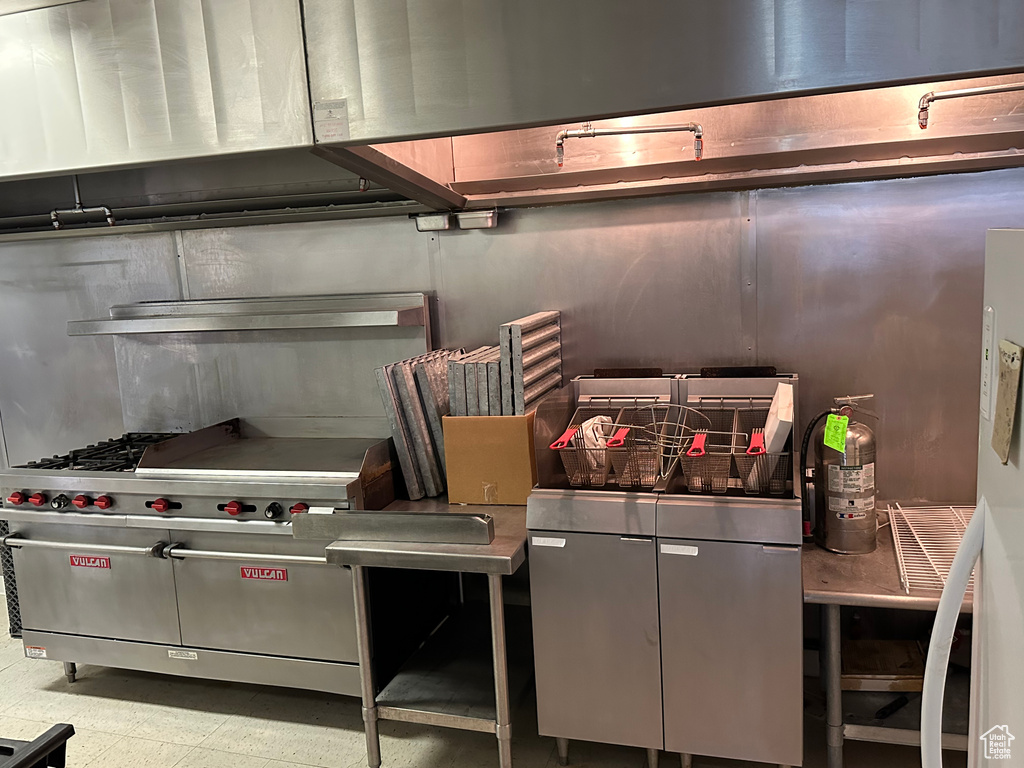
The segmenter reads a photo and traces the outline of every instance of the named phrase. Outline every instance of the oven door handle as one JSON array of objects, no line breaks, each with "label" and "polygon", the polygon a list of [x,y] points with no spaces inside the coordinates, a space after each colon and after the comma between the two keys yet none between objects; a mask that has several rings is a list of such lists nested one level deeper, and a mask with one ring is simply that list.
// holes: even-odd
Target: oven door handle
[{"label": "oven door handle", "polygon": [[163,556],[172,559],[200,559],[253,562],[254,561],[281,564],[312,565],[330,565],[325,557],[304,556],[296,555],[284,555],[264,553],[236,552],[188,549],[179,543],[174,543],[163,549]]},{"label": "oven door handle", "polygon": [[77,552],[91,552],[115,554],[138,555],[158,558],[163,556],[163,552],[168,545],[166,542],[157,542],[147,547],[139,547],[115,545],[92,544],[32,539],[25,538],[18,534],[11,534],[0,539],[0,545],[12,548],[32,548],[66,550],[73,550]]}]

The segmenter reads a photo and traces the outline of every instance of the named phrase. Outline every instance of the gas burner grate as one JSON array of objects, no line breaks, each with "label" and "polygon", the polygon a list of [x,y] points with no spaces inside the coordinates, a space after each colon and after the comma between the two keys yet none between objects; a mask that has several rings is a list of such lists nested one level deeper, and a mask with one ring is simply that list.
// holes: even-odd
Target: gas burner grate
[{"label": "gas burner grate", "polygon": [[146,448],[175,436],[177,433],[127,433],[121,437],[73,450],[66,454],[27,463],[16,468],[55,470],[113,472],[130,472],[136,469]]},{"label": "gas burner grate", "polygon": [[[888,506],[888,510],[899,568],[901,583],[908,595],[911,589],[931,591],[940,591],[944,588],[952,562],[974,510],[972,507],[903,507],[898,504]],[[974,579],[972,574],[967,593],[972,594]]]}]

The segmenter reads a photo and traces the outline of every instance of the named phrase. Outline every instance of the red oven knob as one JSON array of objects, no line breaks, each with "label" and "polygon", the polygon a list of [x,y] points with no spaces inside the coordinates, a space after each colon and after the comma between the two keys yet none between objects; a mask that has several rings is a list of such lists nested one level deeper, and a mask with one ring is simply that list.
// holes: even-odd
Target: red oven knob
[{"label": "red oven knob", "polygon": [[39,507],[44,505],[47,501],[47,497],[41,493],[35,493],[29,497],[28,501],[35,506]]},{"label": "red oven knob", "polygon": [[290,513],[295,514],[304,513],[308,511],[309,507],[307,504],[299,502],[301,503],[297,503],[290,508]]},{"label": "red oven knob", "polygon": [[72,504],[76,507],[81,509],[86,507],[91,504],[91,500],[88,496],[84,495],[78,495],[72,499]]},{"label": "red oven knob", "polygon": [[23,504],[27,500],[24,494],[20,492],[14,492],[7,498],[7,502],[13,505],[19,505]]},{"label": "red oven knob", "polygon": [[104,510],[112,507],[113,503],[113,499],[107,495],[103,495],[96,498],[94,503],[97,508]]},{"label": "red oven knob", "polygon": [[149,503],[150,508],[155,510],[159,513],[167,512],[171,507],[171,502],[164,498],[159,498]]},{"label": "red oven knob", "polygon": [[243,506],[241,502],[236,500],[233,500],[224,505],[224,511],[233,516],[239,515],[243,510]]}]

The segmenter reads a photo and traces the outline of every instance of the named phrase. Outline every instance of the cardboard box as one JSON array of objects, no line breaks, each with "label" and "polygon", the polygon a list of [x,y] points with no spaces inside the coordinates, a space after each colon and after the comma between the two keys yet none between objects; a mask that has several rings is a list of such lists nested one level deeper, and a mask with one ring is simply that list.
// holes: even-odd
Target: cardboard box
[{"label": "cardboard box", "polygon": [[528,497],[537,480],[537,470],[534,449],[534,412],[521,416],[444,416],[443,424],[448,495],[450,503],[501,505],[525,505]]}]

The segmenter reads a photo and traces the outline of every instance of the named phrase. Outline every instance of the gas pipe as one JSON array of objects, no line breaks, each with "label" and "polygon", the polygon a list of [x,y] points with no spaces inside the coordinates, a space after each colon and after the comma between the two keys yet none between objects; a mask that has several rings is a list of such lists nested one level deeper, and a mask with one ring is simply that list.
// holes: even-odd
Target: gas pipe
[{"label": "gas pipe", "polygon": [[[876,445],[874,432],[869,426],[853,418],[855,413],[878,417],[862,406],[873,394],[834,397],[834,407],[817,415],[809,424],[805,435],[801,457],[806,522],[809,512],[806,485],[808,481],[807,464],[809,456],[808,443],[813,444],[815,457],[813,477],[814,539],[823,548],[840,553],[857,554],[873,552],[877,542],[877,522],[875,504]],[[848,418],[844,437],[840,431],[831,441],[835,447],[825,444],[825,434],[829,424],[828,416]],[[841,429],[840,421],[832,429]]]}]

